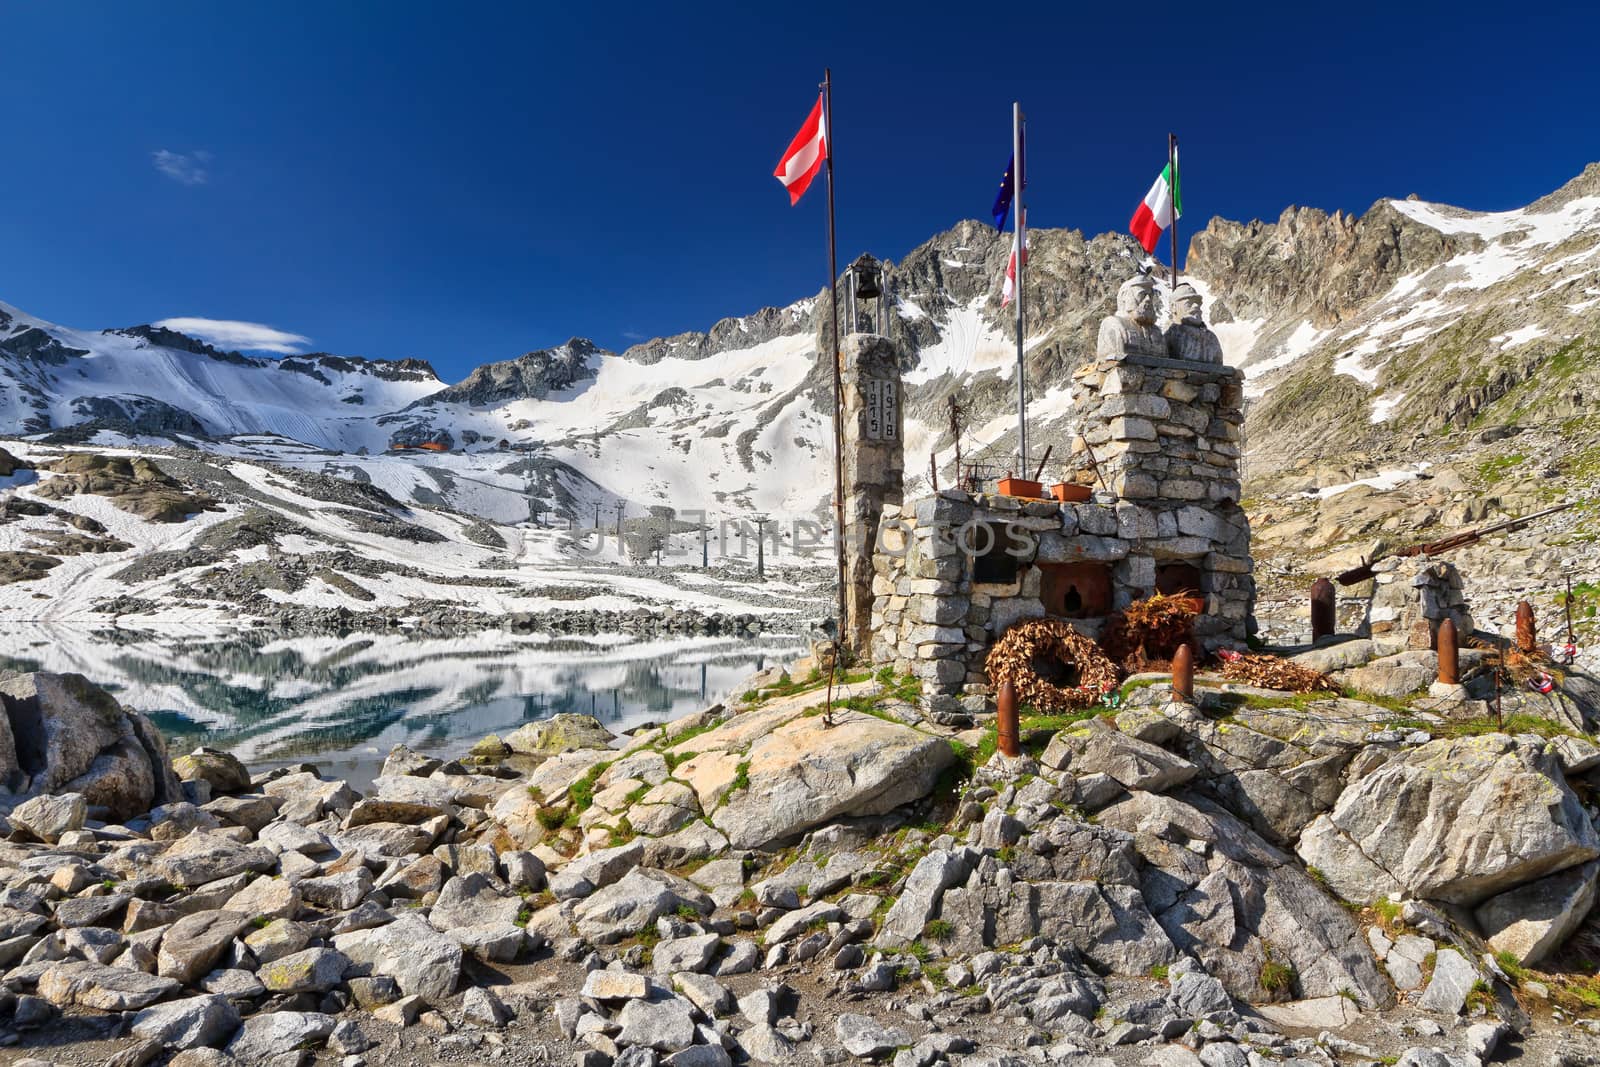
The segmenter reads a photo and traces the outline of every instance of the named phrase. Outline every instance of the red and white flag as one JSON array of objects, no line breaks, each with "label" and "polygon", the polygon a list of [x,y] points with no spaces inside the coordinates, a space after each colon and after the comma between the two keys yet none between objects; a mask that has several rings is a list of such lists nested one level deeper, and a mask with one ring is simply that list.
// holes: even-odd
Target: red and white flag
[{"label": "red and white flag", "polygon": [[[1014,298],[1016,289],[1017,259],[1016,241],[1014,240],[1005,276],[1002,293],[1002,308],[1006,307]],[[1028,256],[1025,216],[1025,212],[1023,218],[1024,230],[1022,262],[1025,267]]]},{"label": "red and white flag", "polygon": [[820,94],[818,100],[808,117],[785,151],[773,174],[785,187],[791,196],[791,205],[797,203],[828,157],[829,147],[822,98]]}]

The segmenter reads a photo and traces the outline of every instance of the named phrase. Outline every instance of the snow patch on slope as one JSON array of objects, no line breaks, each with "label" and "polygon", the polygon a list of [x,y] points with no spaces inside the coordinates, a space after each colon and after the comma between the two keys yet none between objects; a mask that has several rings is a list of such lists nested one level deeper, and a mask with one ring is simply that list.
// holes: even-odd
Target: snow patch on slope
[{"label": "snow patch on slope", "polygon": [[907,385],[923,385],[944,375],[968,376],[986,371],[997,371],[1008,376],[1014,372],[1015,345],[992,327],[982,313],[987,298],[981,296],[951,310],[943,322],[943,329],[937,342],[920,350],[917,366],[903,376]]},{"label": "snow patch on slope", "polygon": [[1428,462],[1420,462],[1410,467],[1380,471],[1376,476],[1309,491],[1306,495],[1325,499],[1361,486],[1367,486],[1384,493],[1421,476],[1432,464]]},{"label": "snow patch on slope", "polygon": [[1534,340],[1547,335],[1548,331],[1538,324],[1531,324],[1491,338],[1491,342],[1499,344],[1502,349],[1506,349],[1529,343]]},{"label": "snow patch on slope", "polygon": [[1310,352],[1328,335],[1330,331],[1317,329],[1308,321],[1304,321],[1281,343],[1273,354],[1247,363],[1244,368],[1246,372],[1245,394],[1248,399],[1264,395],[1268,390],[1268,386],[1259,380],[1272,372],[1289,366]]}]

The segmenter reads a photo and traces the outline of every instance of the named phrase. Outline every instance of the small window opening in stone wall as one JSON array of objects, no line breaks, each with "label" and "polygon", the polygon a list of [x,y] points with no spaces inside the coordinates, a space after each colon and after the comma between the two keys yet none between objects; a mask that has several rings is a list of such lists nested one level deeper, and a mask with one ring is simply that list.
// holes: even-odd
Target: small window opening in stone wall
[{"label": "small window opening in stone wall", "polygon": [[965,542],[962,547],[973,554],[972,582],[986,584],[1011,584],[1016,582],[1021,561],[1006,550],[1016,548],[1015,543],[1009,538],[1004,523],[974,523],[961,531],[961,536]]},{"label": "small window opening in stone wall", "polygon": [[1103,563],[1076,562],[1072,563],[1041,563],[1041,600],[1047,615],[1064,618],[1096,618],[1110,615],[1113,602],[1113,583],[1111,566]]},{"label": "small window opening in stone wall", "polygon": [[1156,568],[1156,591],[1164,595],[1173,596],[1181,594],[1201,595],[1201,572],[1199,567],[1191,562],[1176,561],[1158,564]]}]

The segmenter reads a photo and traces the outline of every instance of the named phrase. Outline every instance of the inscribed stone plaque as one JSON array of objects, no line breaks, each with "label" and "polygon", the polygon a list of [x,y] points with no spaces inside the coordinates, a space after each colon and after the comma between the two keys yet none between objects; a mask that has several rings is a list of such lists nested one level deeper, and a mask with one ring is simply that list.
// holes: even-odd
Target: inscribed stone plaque
[{"label": "inscribed stone plaque", "polygon": [[897,405],[896,382],[884,379],[867,379],[866,384],[866,439],[876,441],[897,441]]}]

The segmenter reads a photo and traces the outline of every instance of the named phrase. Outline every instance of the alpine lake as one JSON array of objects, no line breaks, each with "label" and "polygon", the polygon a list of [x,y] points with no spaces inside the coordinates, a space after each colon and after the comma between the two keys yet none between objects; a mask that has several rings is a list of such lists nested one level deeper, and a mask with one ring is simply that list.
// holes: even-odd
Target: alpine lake
[{"label": "alpine lake", "polygon": [[312,762],[325,777],[342,778],[365,790],[396,743],[443,758],[459,756],[488,734],[504,736],[523,724],[564,712],[591,714],[615,733],[679,717],[738,694],[751,673],[792,659],[804,650],[803,640],[790,634],[739,638],[691,637],[643,640],[626,637],[519,634],[491,630],[446,637],[382,633],[292,636],[255,630],[175,625],[132,630],[79,628],[38,624],[18,626],[0,669],[79,673],[111,692],[125,705],[146,714],[164,732],[173,755],[204,745],[230,751],[257,773],[292,763]]}]

